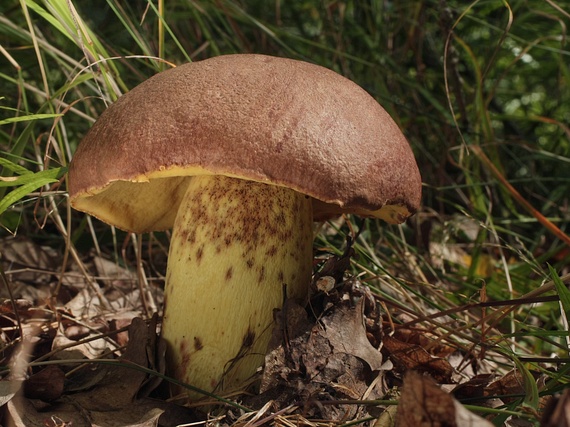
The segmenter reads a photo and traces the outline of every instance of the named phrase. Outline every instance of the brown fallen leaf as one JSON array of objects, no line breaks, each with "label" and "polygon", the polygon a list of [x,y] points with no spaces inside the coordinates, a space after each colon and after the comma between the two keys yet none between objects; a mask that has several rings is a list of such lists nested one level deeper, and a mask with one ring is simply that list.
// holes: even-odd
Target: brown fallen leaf
[{"label": "brown fallen leaf", "polygon": [[59,366],[53,365],[49,365],[27,379],[24,383],[24,393],[25,397],[33,399],[38,399],[46,401],[51,401],[59,398],[62,394],[64,390],[65,374],[63,370]]},{"label": "brown fallen leaf", "polygon": [[458,399],[463,399],[467,398],[472,400],[479,399],[484,400],[488,396],[492,396],[488,391],[489,383],[495,378],[495,374],[480,374],[457,386],[453,390],[453,395]]},{"label": "brown fallen leaf", "polygon": [[347,399],[372,399],[379,398],[385,394],[384,384],[378,377],[383,367],[381,353],[371,345],[367,337],[363,311],[364,297],[354,304],[352,298],[340,298],[333,304],[326,304],[327,308],[325,314],[321,315],[317,324],[310,325],[302,308],[295,306],[288,306],[286,331],[285,335],[283,326],[278,327],[275,338],[281,337],[281,344],[275,346],[266,357],[261,386],[260,395],[248,401],[247,406],[256,407],[272,399],[277,410],[294,402],[302,407],[303,416],[327,419],[352,419],[357,415],[365,417],[369,408],[364,406],[340,404],[330,405],[323,402]]},{"label": "brown fallen leaf", "polygon": [[[117,360],[117,365],[105,365],[103,369],[98,369],[92,374],[98,376],[97,381],[90,383],[91,387],[79,392],[64,394],[58,399],[47,402],[18,395],[8,402],[7,409],[8,419],[13,426],[20,427],[70,426],[75,427],[91,426],[120,427],[148,427],[176,425],[196,421],[192,411],[169,402],[137,397],[147,378],[147,374],[136,367],[141,366],[145,368],[154,365],[158,356],[154,354],[153,349],[157,344],[157,336],[156,331],[157,317],[148,322],[138,319],[134,319],[129,330],[129,342],[127,348],[121,358]],[[79,371],[89,370],[91,366],[103,366],[92,364]],[[85,375],[85,381],[89,381],[89,375]],[[40,380],[40,385],[46,385]]]},{"label": "brown fallen leaf", "polygon": [[[518,396],[525,394],[525,390],[523,377],[519,370],[513,369],[503,376],[492,382],[484,389],[484,396],[500,396],[502,400],[506,403],[512,402],[518,398]],[[507,397],[510,395],[516,395],[513,397]]]},{"label": "brown fallen leaf", "polygon": [[0,407],[1,407],[8,403],[16,394],[20,389],[23,381],[0,380]]},{"label": "brown fallen leaf", "polygon": [[560,397],[552,397],[546,407],[540,424],[541,427],[570,427],[570,389],[566,389]]},{"label": "brown fallen leaf", "polygon": [[148,323],[139,318],[134,318],[129,329],[129,343],[124,353],[119,360],[130,365],[129,367],[113,366],[108,369],[106,378],[102,379],[93,393],[80,393],[74,396],[74,400],[84,408],[92,410],[98,410],[105,408],[112,410],[124,408],[132,404],[147,376],[145,372],[136,369],[137,365],[145,368],[149,366],[148,353],[148,347],[156,344],[156,317]]},{"label": "brown fallen leaf", "polygon": [[422,330],[420,329],[416,330],[403,327],[397,327],[394,332],[393,339],[394,337],[400,341],[411,344],[415,344],[427,350],[433,356],[444,358],[457,351],[454,347],[447,345],[443,342],[434,334],[428,331]]},{"label": "brown fallen leaf", "polygon": [[[2,262],[9,266],[6,272],[11,279],[32,284],[36,286],[48,284],[51,279],[51,272],[56,271],[60,264],[61,254],[48,246],[42,246],[23,236],[0,238],[0,246],[2,249]],[[0,295],[6,291],[2,289]]]},{"label": "brown fallen leaf", "polygon": [[159,418],[163,411],[155,402],[146,401],[137,403],[118,411],[88,410],[72,403],[62,402],[56,405],[50,406],[39,405],[37,401],[21,398],[16,398],[8,403],[7,408],[12,427],[43,427],[47,426],[88,427],[100,426],[109,427],[158,427]]},{"label": "brown fallen leaf", "polygon": [[360,299],[354,307],[346,305],[341,306],[329,316],[325,316],[321,321],[325,327],[325,336],[333,347],[334,352],[350,354],[361,359],[367,363],[372,371],[376,371],[380,369],[383,363],[382,355],[379,350],[373,347],[367,337],[364,321],[364,299]]},{"label": "brown fallen leaf", "polygon": [[468,411],[450,395],[439,388],[433,379],[410,370],[405,376],[400,399],[396,416],[396,426],[401,427],[493,427],[490,422]]},{"label": "brown fallen leaf", "polygon": [[442,358],[432,356],[423,348],[417,345],[403,342],[389,336],[385,336],[383,340],[384,350],[389,356],[398,371],[403,372],[410,370],[429,373],[438,383],[449,383],[453,372],[453,368],[447,360]]}]

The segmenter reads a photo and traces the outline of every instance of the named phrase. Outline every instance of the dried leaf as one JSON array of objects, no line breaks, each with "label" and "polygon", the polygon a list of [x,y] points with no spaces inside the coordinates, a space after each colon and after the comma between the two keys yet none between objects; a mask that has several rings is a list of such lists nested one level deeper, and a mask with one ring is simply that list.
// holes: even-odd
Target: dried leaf
[{"label": "dried leaf", "polygon": [[[295,314],[295,321],[291,328],[292,336],[304,328],[306,332],[276,347],[267,355],[261,388],[262,395],[256,398],[254,405],[273,398],[277,408],[283,405],[289,405],[291,401],[304,401],[306,406],[302,409],[304,416],[332,419],[354,418],[357,413],[365,416],[367,408],[350,405],[315,405],[311,402],[331,400],[354,399],[362,399],[364,395],[369,399],[379,398],[385,394],[382,381],[378,381],[371,388],[371,383],[378,375],[377,371],[383,369],[381,353],[373,347],[367,339],[363,313],[364,298],[355,306],[351,304],[352,298],[338,300],[336,305],[331,305],[326,315],[320,318],[320,322],[308,330],[306,316]],[[281,329],[280,334],[283,342],[283,333]]]},{"label": "dried leaf", "polygon": [[453,395],[458,399],[463,399],[467,398],[473,400],[477,398],[485,399],[485,396],[489,395],[488,392],[489,383],[493,380],[494,376],[493,374],[481,374],[476,376],[475,376],[468,381],[458,385],[453,391]]},{"label": "dried leaf", "polygon": [[78,405],[61,403],[52,407],[35,407],[34,401],[26,399],[13,399],[7,406],[9,418],[14,427],[43,427],[47,426],[92,427],[96,426],[105,427],[154,427],[158,426],[160,416],[165,411],[161,407],[164,402],[145,401],[134,403],[120,410],[106,410],[102,408],[87,410]]},{"label": "dried leaf", "polygon": [[[135,413],[129,410],[125,411],[126,412],[121,411],[121,414],[101,412],[94,417],[93,427],[112,427],[116,426],[133,427],[157,427],[159,424],[159,420],[164,411],[160,408],[143,406],[139,403],[137,406],[137,414],[141,414],[137,420]],[[128,417],[124,418],[125,412],[130,413]]]},{"label": "dried leaf", "polygon": [[[66,426],[81,427],[85,426],[126,427],[154,427],[159,425],[159,419],[165,411],[168,415],[163,425],[176,425],[195,421],[189,411],[170,403],[148,399],[137,399],[137,395],[147,376],[145,372],[136,369],[136,365],[147,367],[154,364],[159,355],[155,355],[153,349],[157,342],[157,317],[148,323],[140,319],[134,319],[129,330],[129,343],[120,361],[127,362],[121,366],[107,366],[103,369],[96,369],[102,376],[89,390],[65,395],[61,398],[49,403],[40,403],[40,401],[19,396],[7,403],[8,413],[12,425],[29,427]],[[45,387],[48,379],[40,377],[33,383]],[[76,373],[70,380],[76,379]],[[154,360],[149,364],[149,358]],[[87,367],[80,371],[91,369]]]},{"label": "dried leaf", "polygon": [[541,427],[570,427],[570,389],[566,389],[560,397],[552,397],[544,412],[541,422]]},{"label": "dried leaf", "polygon": [[405,377],[395,423],[399,427],[437,427],[441,426],[452,427],[492,427],[492,424],[468,411],[450,395],[441,390],[431,378],[410,370]]},{"label": "dried leaf", "polygon": [[493,424],[483,418],[480,417],[473,413],[468,410],[456,400],[453,400],[455,411],[455,415],[456,425],[459,427],[494,427]]},{"label": "dried leaf", "polygon": [[41,271],[56,271],[62,256],[52,248],[46,246],[42,246],[25,237],[19,237],[0,238],[0,246],[2,249],[2,261],[9,263],[11,270],[22,270],[17,273],[17,279],[23,281],[37,284],[39,282],[47,283],[50,279],[49,275]]},{"label": "dried leaf", "polygon": [[61,368],[55,365],[50,365],[33,375],[24,382],[24,394],[27,398],[34,399],[38,399],[46,401],[51,401],[59,398],[62,394],[64,390],[65,374]]},{"label": "dried leaf", "polygon": [[453,372],[453,369],[447,360],[430,355],[425,349],[417,345],[405,343],[389,336],[385,336],[383,341],[385,350],[399,372],[404,372],[410,370],[414,370],[420,372],[427,372],[437,381],[441,383],[449,383]]},{"label": "dried leaf", "polygon": [[0,406],[3,406],[11,400],[15,395],[22,385],[22,381],[16,381],[2,380],[0,383]]},{"label": "dried leaf", "polygon": [[82,407],[92,410],[98,410],[104,408],[111,410],[125,408],[132,404],[139,390],[146,378],[146,373],[136,369],[136,366],[148,367],[147,347],[153,340],[152,335],[156,336],[156,318],[149,325],[140,318],[135,318],[129,329],[129,343],[120,361],[129,363],[130,367],[112,366],[108,371],[107,375],[93,391],[74,395],[74,400]]},{"label": "dried leaf", "polygon": [[119,290],[124,293],[128,293],[136,289],[136,274],[121,266],[114,262],[98,256],[94,256],[93,261],[98,277],[99,277],[114,288]]},{"label": "dried leaf", "polygon": [[404,327],[399,327],[395,329],[393,337],[403,342],[411,344],[415,344],[425,349],[432,355],[438,357],[443,358],[447,357],[456,351],[454,347],[447,345],[440,340],[436,335],[424,330],[418,330],[408,329]]},{"label": "dried leaf", "polygon": [[525,394],[524,380],[519,370],[514,369],[495,381],[492,382],[485,388],[484,393],[485,396],[499,396],[504,402],[509,403],[519,398],[515,397],[510,398],[501,396],[518,395]]},{"label": "dried leaf", "polygon": [[388,406],[377,419],[373,425],[373,427],[394,427],[395,423],[396,416],[397,410],[397,406]]},{"label": "dried leaf", "polygon": [[92,319],[100,315],[102,304],[98,296],[93,294],[90,289],[86,288],[80,291],[76,296],[65,305],[65,309],[76,318],[81,319]]},{"label": "dried leaf", "polygon": [[382,353],[372,346],[367,338],[363,312],[364,304],[364,299],[360,299],[355,307],[341,306],[330,315],[323,318],[321,322],[325,325],[326,332],[325,336],[333,347],[335,353],[341,352],[355,356],[366,362],[373,371],[379,370],[383,364]]}]

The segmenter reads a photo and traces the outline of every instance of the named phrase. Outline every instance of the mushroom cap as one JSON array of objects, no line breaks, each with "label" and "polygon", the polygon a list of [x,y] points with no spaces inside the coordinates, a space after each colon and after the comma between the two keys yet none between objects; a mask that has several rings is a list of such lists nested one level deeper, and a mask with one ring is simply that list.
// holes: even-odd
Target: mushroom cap
[{"label": "mushroom cap", "polygon": [[353,82],[326,68],[301,61],[260,55],[237,54],[216,57],[175,67],[151,77],[120,98],[101,115],[80,144],[69,167],[68,186],[71,205],[121,229],[140,233],[171,228],[181,199],[192,176],[204,174],[217,174],[292,188],[313,198],[314,218],[320,220],[346,212],[381,218],[392,223],[402,222],[418,209],[421,195],[421,179],[411,148],[399,128],[383,108],[366,92]]}]

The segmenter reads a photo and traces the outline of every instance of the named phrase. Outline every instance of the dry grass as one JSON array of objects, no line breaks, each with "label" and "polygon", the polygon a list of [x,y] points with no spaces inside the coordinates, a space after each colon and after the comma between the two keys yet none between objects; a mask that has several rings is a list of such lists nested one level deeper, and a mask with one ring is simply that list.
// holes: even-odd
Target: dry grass
[{"label": "dry grass", "polygon": [[[561,2],[474,2],[466,6],[449,1],[408,1],[390,8],[378,1],[366,5],[349,2],[260,2],[254,7],[231,1],[204,1],[167,3],[109,1],[103,6],[56,0],[3,2],[0,18],[0,167],[0,213],[3,296],[13,300],[4,304],[3,365],[7,363],[21,337],[64,330],[71,323],[89,336],[69,344],[98,348],[95,339],[119,354],[123,348],[116,330],[105,330],[112,321],[119,330],[135,316],[149,317],[160,309],[169,237],[168,232],[135,237],[70,210],[65,185],[65,170],[82,136],[100,113],[123,93],[155,73],[177,63],[232,52],[259,52],[310,60],[334,69],[359,83],[384,105],[407,135],[417,155],[424,182],[424,208],[403,227],[347,218],[323,226],[315,245],[318,257],[343,254],[347,235],[356,239],[349,274],[369,286],[382,311],[382,333],[395,336],[404,331],[427,338],[421,345],[431,356],[444,356],[454,364],[454,382],[464,382],[481,373],[493,372],[501,378],[514,369],[521,374],[523,388],[495,412],[483,407],[499,426],[513,413],[525,418],[540,411],[541,397],[555,394],[568,385],[568,316],[570,312],[568,210],[570,147],[570,88],[569,52],[566,31],[570,17]],[[306,419],[289,407],[276,411],[269,405],[235,419],[236,425],[338,425]],[[402,378],[397,370],[392,373],[395,382]],[[528,422],[539,425],[536,416]]]}]

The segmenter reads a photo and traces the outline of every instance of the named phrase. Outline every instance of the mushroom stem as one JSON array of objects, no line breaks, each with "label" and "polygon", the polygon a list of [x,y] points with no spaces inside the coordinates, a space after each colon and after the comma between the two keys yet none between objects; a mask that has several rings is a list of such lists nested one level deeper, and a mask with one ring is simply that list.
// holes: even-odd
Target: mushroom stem
[{"label": "mushroom stem", "polygon": [[308,197],[286,188],[221,176],[197,176],[192,179],[178,211],[173,230],[166,281],[164,317],[162,335],[169,345],[168,363],[177,379],[208,391],[221,392],[241,388],[263,362],[274,324],[274,309],[281,308],[284,298],[282,285],[286,285],[287,298],[305,299],[310,281],[312,257],[312,212],[311,201]]}]

